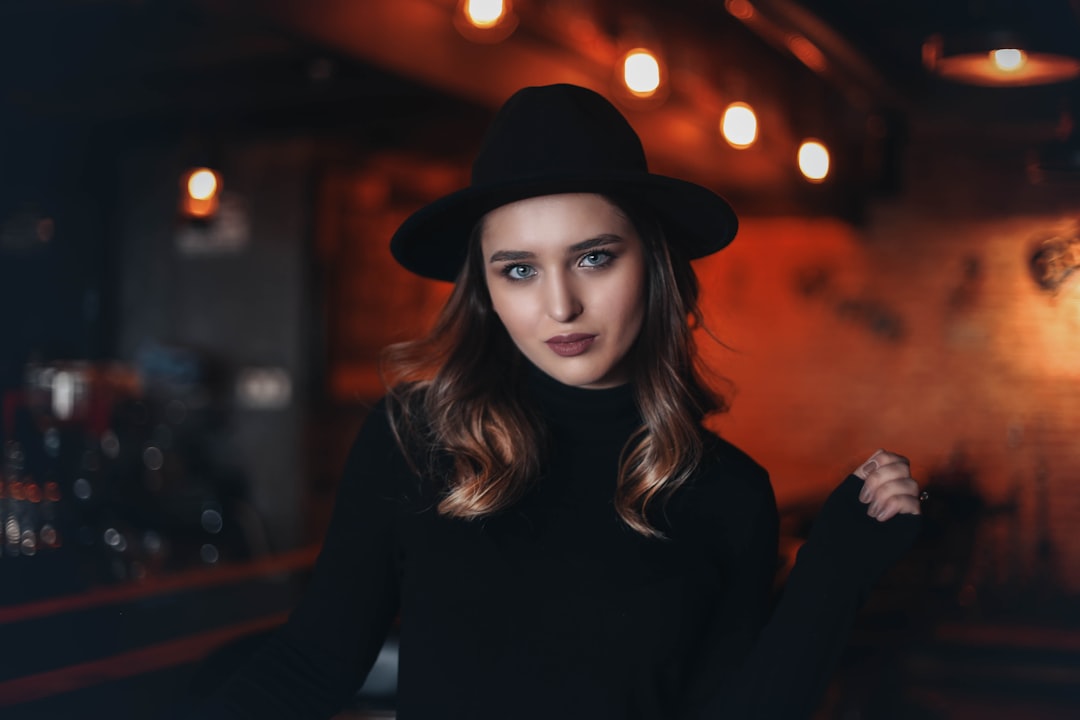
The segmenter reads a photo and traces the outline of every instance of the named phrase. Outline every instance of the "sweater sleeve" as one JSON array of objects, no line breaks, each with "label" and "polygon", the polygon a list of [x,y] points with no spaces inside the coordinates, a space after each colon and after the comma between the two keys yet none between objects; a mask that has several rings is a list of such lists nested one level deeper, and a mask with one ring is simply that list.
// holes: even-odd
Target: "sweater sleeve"
[{"label": "sweater sleeve", "polygon": [[728,514],[723,523],[728,529],[722,542],[723,592],[714,613],[714,621],[704,632],[701,657],[695,662],[682,703],[684,709],[699,708],[715,691],[716,686],[739,670],[753,647],[756,639],[768,619],[771,607],[773,583],[777,565],[779,520],[775,498],[766,471],[755,464],[737,475],[747,479],[736,488],[729,488],[724,497],[714,499],[714,503],[735,498],[739,511]]},{"label": "sweater sleeve", "polygon": [[898,515],[883,523],[869,517],[858,497],[863,481],[852,474],[832,493],[819,513],[807,542],[802,547],[774,612],[740,665],[721,679],[702,711],[693,716],[699,720],[723,720],[759,718],[806,718],[812,715],[822,697],[851,632],[855,617],[872,585],[912,545],[922,522],[918,515]]},{"label": "sweater sleeve", "polygon": [[326,536],[306,592],[286,624],[255,653],[213,699],[213,718],[330,718],[355,693],[374,662],[399,606],[398,562],[395,523],[403,493],[394,484],[403,478],[404,460],[392,435],[383,400],[374,408],[349,453]]}]

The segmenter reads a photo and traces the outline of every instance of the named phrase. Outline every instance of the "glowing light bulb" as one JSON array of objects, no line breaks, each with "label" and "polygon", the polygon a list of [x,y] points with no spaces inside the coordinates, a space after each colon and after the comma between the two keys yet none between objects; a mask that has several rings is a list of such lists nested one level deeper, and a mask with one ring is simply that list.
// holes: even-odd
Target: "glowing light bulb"
[{"label": "glowing light bulb", "polygon": [[188,179],[187,188],[189,194],[194,200],[204,201],[209,199],[216,194],[218,186],[217,178],[214,172],[208,169],[202,168],[191,173]]},{"label": "glowing light bulb", "polygon": [[753,19],[756,13],[754,7],[746,0],[725,0],[725,7],[731,15],[741,20],[748,20]]},{"label": "glowing light bulb", "polygon": [[477,28],[490,28],[500,23],[506,12],[505,3],[501,0],[467,0],[465,4],[465,14],[470,23]]},{"label": "glowing light bulb", "polygon": [[798,151],[798,162],[800,170],[805,177],[812,182],[822,182],[828,175],[830,162],[829,153],[826,147],[819,141],[810,139],[803,142]]},{"label": "glowing light bulb", "polygon": [[996,68],[1004,72],[1014,72],[1020,70],[1026,64],[1027,58],[1026,53],[1018,49],[1009,48],[993,50],[990,54],[991,59]]},{"label": "glowing light bulb", "polygon": [[634,94],[641,97],[649,97],[657,91],[660,85],[660,63],[651,52],[645,49],[636,49],[629,52],[625,57],[623,63],[623,69],[624,81],[628,89]]},{"label": "glowing light bulb", "polygon": [[753,110],[748,104],[741,102],[736,102],[729,105],[724,112],[721,121],[721,131],[724,138],[729,144],[738,149],[744,149],[750,147],[757,139],[758,125],[756,115]]},{"label": "glowing light bulb", "polygon": [[214,215],[218,209],[221,186],[220,177],[215,171],[205,167],[198,167],[190,170],[182,177],[180,205],[182,213],[188,217],[206,219]]},{"label": "glowing light bulb", "polygon": [[811,70],[823,74],[828,68],[828,63],[824,54],[815,44],[802,35],[794,34],[788,38],[787,45],[790,52]]}]

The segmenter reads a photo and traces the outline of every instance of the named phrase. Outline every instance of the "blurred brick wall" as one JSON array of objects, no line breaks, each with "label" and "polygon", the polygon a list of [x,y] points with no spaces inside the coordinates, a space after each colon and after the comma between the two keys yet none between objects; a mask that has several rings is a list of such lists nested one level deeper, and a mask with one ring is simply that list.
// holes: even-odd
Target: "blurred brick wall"
[{"label": "blurred brick wall", "polygon": [[1080,334],[1080,279],[1064,283],[1054,294],[1038,287],[1029,263],[1041,237],[1076,237],[1076,214],[949,220],[899,207],[878,211],[862,230],[837,220],[796,218],[744,218],[738,240],[726,251],[698,263],[708,327],[728,348],[699,335],[700,346],[713,367],[736,384],[733,410],[715,424],[720,432],[744,448],[771,470],[781,504],[819,497],[878,446],[908,455],[920,479],[961,462],[973,473],[976,489],[991,504],[1016,503],[1017,533],[997,542],[997,571],[1015,583],[1038,571],[1037,544],[1049,540],[1055,577],[1070,592],[1080,592],[1080,537],[1071,531],[1080,516]]}]

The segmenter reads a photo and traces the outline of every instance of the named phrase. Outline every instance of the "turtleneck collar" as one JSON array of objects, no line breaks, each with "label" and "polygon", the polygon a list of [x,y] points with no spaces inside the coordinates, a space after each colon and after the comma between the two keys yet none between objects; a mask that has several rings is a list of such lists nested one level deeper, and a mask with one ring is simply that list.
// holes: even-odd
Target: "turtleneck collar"
[{"label": "turtleneck collar", "polygon": [[605,427],[611,429],[627,430],[639,426],[641,419],[636,404],[633,386],[629,383],[607,389],[587,389],[563,384],[528,362],[525,373],[527,392],[546,421],[552,426],[587,429],[595,431]]}]

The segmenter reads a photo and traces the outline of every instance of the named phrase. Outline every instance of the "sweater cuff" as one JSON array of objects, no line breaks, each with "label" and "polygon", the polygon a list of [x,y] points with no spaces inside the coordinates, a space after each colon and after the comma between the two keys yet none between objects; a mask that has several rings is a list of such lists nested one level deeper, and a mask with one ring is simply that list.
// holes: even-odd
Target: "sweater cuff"
[{"label": "sweater cuff", "polygon": [[898,514],[883,522],[869,516],[866,505],[859,500],[864,481],[852,473],[830,494],[814,522],[808,539],[798,555],[799,562],[809,562],[817,566],[819,571],[837,581],[867,590],[912,547],[920,531],[923,520],[920,515]]}]

